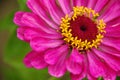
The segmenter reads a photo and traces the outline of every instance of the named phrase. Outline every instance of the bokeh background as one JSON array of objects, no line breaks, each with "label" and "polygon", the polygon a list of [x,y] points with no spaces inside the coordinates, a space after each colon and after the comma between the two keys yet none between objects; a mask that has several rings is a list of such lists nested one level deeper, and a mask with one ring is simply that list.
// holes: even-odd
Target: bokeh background
[{"label": "bokeh background", "polygon": [[[23,63],[23,59],[24,57],[31,49],[28,44],[24,42],[19,40],[16,36],[16,31],[17,27],[13,22],[13,18],[16,11],[29,11],[29,10],[26,5],[26,0],[0,0],[0,80],[70,80],[69,75],[67,72],[62,78],[56,78],[52,77],[48,74],[47,69],[39,70],[38,70],[31,68],[26,68],[24,64]],[[117,78],[117,80],[120,80],[120,78]],[[102,78],[98,79],[101,80],[101,79]],[[86,80],[88,79],[83,79]]]}]

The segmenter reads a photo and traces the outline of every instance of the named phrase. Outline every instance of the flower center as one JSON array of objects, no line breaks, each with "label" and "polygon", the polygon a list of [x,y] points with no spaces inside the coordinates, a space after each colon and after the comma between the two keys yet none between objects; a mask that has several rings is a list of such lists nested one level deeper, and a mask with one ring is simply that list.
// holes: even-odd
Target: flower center
[{"label": "flower center", "polygon": [[97,26],[97,24],[89,18],[84,16],[79,16],[74,20],[70,20],[70,27],[72,30],[72,32],[70,32],[74,35],[72,36],[75,37],[77,36],[79,40],[80,39],[83,41],[87,39],[87,40],[91,42],[93,39],[96,39],[96,37],[98,30],[96,26]]},{"label": "flower center", "polygon": [[81,31],[85,32],[87,29],[85,25],[81,25],[80,28]]},{"label": "flower center", "polygon": [[98,13],[94,13],[96,12],[90,8],[85,7],[81,6],[82,7],[73,7],[73,11],[72,15],[73,16],[67,15],[63,18],[62,18],[60,26],[60,30],[62,35],[63,35],[64,39],[65,42],[71,46],[69,47],[76,48],[80,51],[85,51],[91,49],[93,47],[97,48],[100,43],[101,43],[102,39],[104,36],[105,30],[104,30],[106,25],[102,19],[101,20],[97,20],[97,18],[99,15]]}]

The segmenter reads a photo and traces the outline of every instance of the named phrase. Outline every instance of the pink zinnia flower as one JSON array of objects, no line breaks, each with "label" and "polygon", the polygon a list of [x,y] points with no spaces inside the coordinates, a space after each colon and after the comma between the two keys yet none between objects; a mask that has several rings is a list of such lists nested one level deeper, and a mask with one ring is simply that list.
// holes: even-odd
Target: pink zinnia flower
[{"label": "pink zinnia flower", "polygon": [[14,21],[19,27],[17,30],[17,34],[18,38],[29,43],[32,49],[32,51],[28,53],[24,60],[25,65],[30,68],[33,67],[37,69],[42,69],[48,67],[48,70],[49,74],[55,77],[60,77],[64,75],[66,71],[70,71],[71,79],[74,80],[80,80],[86,77],[90,80],[95,80],[100,77],[103,77],[104,80],[115,80],[116,76],[120,76],[120,1],[118,0],[28,0],[26,5],[30,8],[31,12],[17,12],[15,15]]}]

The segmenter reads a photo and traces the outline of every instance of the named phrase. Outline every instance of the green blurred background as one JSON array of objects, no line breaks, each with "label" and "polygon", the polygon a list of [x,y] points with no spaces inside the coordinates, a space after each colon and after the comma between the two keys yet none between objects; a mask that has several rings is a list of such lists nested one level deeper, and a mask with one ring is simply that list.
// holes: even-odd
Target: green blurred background
[{"label": "green blurred background", "polygon": [[[52,77],[48,74],[47,69],[40,70],[36,70],[32,68],[26,68],[23,63],[23,59],[24,57],[30,50],[29,44],[28,44],[24,42],[19,40],[16,36],[16,30],[17,26],[13,23],[13,17],[16,11],[29,11],[29,10],[26,6],[26,0],[0,0],[0,80],[70,80],[68,72],[66,75],[61,78],[56,78]],[[119,80],[120,80],[120,78],[116,79]],[[100,78],[99,80],[101,80]]]}]

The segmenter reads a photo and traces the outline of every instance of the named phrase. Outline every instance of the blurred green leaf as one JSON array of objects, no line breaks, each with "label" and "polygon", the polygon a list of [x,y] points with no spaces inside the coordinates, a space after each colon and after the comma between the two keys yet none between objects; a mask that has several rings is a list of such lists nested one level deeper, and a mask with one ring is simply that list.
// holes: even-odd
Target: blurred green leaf
[{"label": "blurred green leaf", "polygon": [[0,31],[5,29],[11,31],[12,32],[15,28],[16,25],[13,23],[13,19],[15,11],[13,11],[8,15],[4,18],[5,19],[0,20]]},{"label": "blurred green leaf", "polygon": [[99,77],[98,80],[103,80],[103,78],[101,77]]},{"label": "blurred green leaf", "polygon": [[120,76],[119,78],[118,76],[116,80],[120,80]]},{"label": "blurred green leaf", "polygon": [[49,80],[61,80],[59,79],[54,77],[50,77]]},{"label": "blurred green leaf", "polygon": [[28,6],[27,8],[26,1],[28,0],[18,0],[19,8],[19,10],[28,11],[29,11]]},{"label": "blurred green leaf", "polygon": [[[5,17],[4,18],[0,20],[0,31],[5,29],[10,31],[11,33],[12,31],[13,30],[15,29],[15,24],[13,22],[14,15],[17,10],[15,9],[13,9],[10,13],[10,14]],[[26,0],[18,0],[19,8],[19,12],[20,10],[23,11],[30,11],[27,6],[26,4]]]}]

